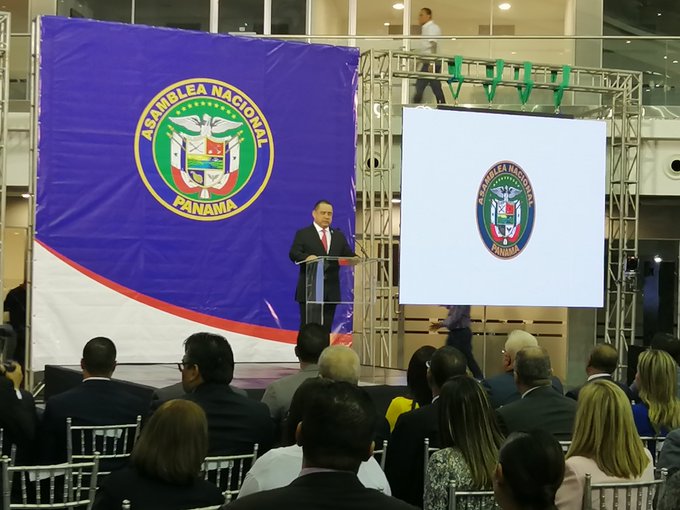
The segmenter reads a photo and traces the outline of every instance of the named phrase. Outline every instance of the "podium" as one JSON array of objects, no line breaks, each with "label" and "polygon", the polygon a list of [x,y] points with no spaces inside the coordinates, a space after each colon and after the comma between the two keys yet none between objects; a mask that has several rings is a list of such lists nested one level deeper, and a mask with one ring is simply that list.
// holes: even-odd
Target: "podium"
[{"label": "podium", "polygon": [[298,263],[305,266],[305,304],[306,318],[305,323],[316,323],[326,326],[330,331],[333,324],[326,324],[331,320],[338,305],[354,306],[375,303],[378,271],[378,259],[351,257],[322,256],[309,261],[305,261]]}]

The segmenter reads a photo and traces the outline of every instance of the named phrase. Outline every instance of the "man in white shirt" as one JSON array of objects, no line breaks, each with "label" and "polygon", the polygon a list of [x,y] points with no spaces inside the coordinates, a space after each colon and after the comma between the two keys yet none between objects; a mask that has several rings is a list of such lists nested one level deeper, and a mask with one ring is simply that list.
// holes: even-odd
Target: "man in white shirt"
[{"label": "man in white shirt", "polygon": [[[415,103],[421,103],[424,91],[428,84],[429,84],[434,94],[438,104],[444,104],[445,102],[440,80],[417,79],[416,84],[416,90],[413,101]],[[421,35],[426,36],[441,36],[441,30],[439,26],[432,21],[432,10],[428,8],[421,8],[418,20],[421,26]],[[416,49],[419,53],[426,55],[436,54],[437,48],[437,42],[433,39],[422,39],[417,41],[418,45]],[[431,72],[431,61],[422,62],[420,72]],[[435,66],[435,72],[441,72],[441,66],[438,62]]]}]

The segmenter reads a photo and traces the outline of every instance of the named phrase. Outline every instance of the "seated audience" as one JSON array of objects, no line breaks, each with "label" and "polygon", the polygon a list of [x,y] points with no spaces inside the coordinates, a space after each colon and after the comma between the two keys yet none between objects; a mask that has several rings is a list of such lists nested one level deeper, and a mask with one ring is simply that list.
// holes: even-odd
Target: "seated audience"
[{"label": "seated audience", "polygon": [[675,429],[668,433],[663,443],[656,462],[656,470],[666,469],[669,476],[680,470],[680,429]]},{"label": "seated audience", "polygon": [[426,363],[429,362],[436,348],[430,345],[419,347],[412,356],[409,363],[406,376],[407,386],[409,390],[409,397],[399,396],[394,398],[391,402],[386,413],[386,417],[390,426],[390,431],[393,430],[399,416],[404,413],[418,408],[431,403],[432,397],[432,393],[427,381],[427,367]]},{"label": "seated audience", "polygon": [[297,478],[286,487],[256,493],[238,499],[229,505],[229,510],[261,510],[275,508],[303,510],[316,510],[322,507],[328,510],[342,509],[365,510],[407,510],[413,507],[373,489],[364,488],[357,475],[360,465],[371,457],[376,414],[375,408],[369,396],[357,386],[342,381],[318,387],[304,409],[301,423],[297,425],[296,438],[303,451],[302,470]]},{"label": "seated audience", "polygon": [[96,337],[87,342],[84,348],[81,363],[83,382],[78,386],[48,399],[42,419],[42,429],[41,433],[43,462],[51,464],[65,462],[67,458],[66,443],[66,420],[70,417],[74,425],[114,425],[135,423],[138,416],[144,416],[148,409],[148,401],[131,393],[110,380],[116,367],[116,347],[110,339],[103,337]]},{"label": "seated audience", "polygon": [[545,431],[535,430],[530,432],[517,432],[508,437],[499,452],[499,462],[493,477],[494,494],[499,505],[503,510],[555,510],[555,495],[563,480],[565,469],[564,455],[558,441]]},{"label": "seated audience", "polygon": [[667,352],[658,350],[649,350],[639,354],[636,381],[639,392],[640,402],[633,405],[633,413],[637,430],[640,436],[664,436],[671,430],[680,427],[680,400],[676,397],[677,377],[675,361]]},{"label": "seated audience", "polygon": [[656,510],[680,510],[680,472],[676,472],[666,480],[661,490],[657,505]]},{"label": "seated audience", "polygon": [[302,326],[299,331],[295,348],[295,352],[300,364],[300,370],[294,374],[282,378],[270,384],[266,389],[261,401],[268,406],[272,418],[279,427],[283,424],[283,420],[286,416],[294,394],[299,386],[307,379],[318,377],[319,371],[318,362],[320,354],[330,343],[330,337],[327,329],[318,324],[310,323]]},{"label": "seated audience", "polygon": [[[284,423],[283,447],[273,449],[258,458],[247,474],[239,493],[239,498],[257,492],[286,486],[296,478],[302,468],[303,452],[301,447],[297,445],[295,436],[298,425],[302,420],[306,408],[314,398],[319,389],[335,383],[328,379],[317,378],[304,381],[295,393],[293,397],[288,415]],[[390,491],[385,475],[376,460],[372,455],[368,460],[361,463],[357,475],[360,481],[365,487],[378,490],[389,495]]]},{"label": "seated audience", "polygon": [[233,352],[227,340],[219,335],[204,332],[191,335],[184,342],[185,352],[182,362],[182,383],[187,394],[184,398],[193,401],[202,407],[207,417],[209,436],[208,456],[213,456],[251,453],[256,442],[259,446],[259,452],[263,453],[271,448],[274,438],[274,425],[266,405],[234,392],[229,385],[232,381],[234,370],[234,361]]},{"label": "seated audience", "polygon": [[[680,399],[680,339],[669,333],[656,333],[653,337],[650,344],[651,349],[664,351],[671,355],[676,365],[676,375],[677,379],[676,394]],[[634,380],[630,387],[631,394],[633,400],[638,401],[639,399],[639,391],[637,382]]]},{"label": "seated audience", "polygon": [[[618,352],[615,347],[610,344],[598,344],[592,351],[586,364],[587,384],[596,380],[608,380],[613,382],[622,389],[629,400],[632,400],[632,394],[626,385],[613,380],[613,375],[617,368],[618,364]],[[567,392],[566,396],[575,400],[578,400],[579,391],[584,387],[581,386]]]},{"label": "seated audience", "polygon": [[[537,347],[538,343],[536,338],[528,332],[521,330],[514,330],[509,334],[504,346],[503,355],[503,373],[484,380],[483,384],[489,394],[491,406],[495,409],[515,401],[519,400],[521,396],[514,381],[514,369],[516,356],[519,351],[526,347]],[[559,379],[555,376],[551,376],[552,387],[560,394],[563,394],[563,387]]]},{"label": "seated audience", "polygon": [[527,347],[517,353],[515,363],[515,379],[517,387],[521,395],[521,399],[501,407],[497,411],[502,431],[506,434],[519,431],[525,431],[538,429],[553,434],[559,440],[570,440],[576,409],[576,402],[555,391],[551,383],[551,377],[552,373],[550,359],[546,350],[541,347]]},{"label": "seated audience", "polygon": [[103,479],[96,494],[93,510],[121,510],[123,500],[129,500],[132,509],[157,510],[177,510],[223,504],[225,498],[217,487],[199,477],[202,464],[208,448],[208,433],[205,413],[198,405],[186,400],[173,400],[163,404],[153,415],[144,428],[133,450],[129,466],[113,473]]},{"label": "seated audience", "polygon": [[0,362],[0,427],[3,431],[3,443],[0,455],[10,456],[12,444],[16,446],[16,463],[21,464],[29,464],[34,463],[35,459],[34,443],[37,426],[37,416],[35,404],[32,394],[20,389],[23,378],[22,367],[16,362],[11,362],[9,368]]},{"label": "seated audience", "polygon": [[393,495],[411,504],[422,507],[423,503],[424,465],[420,459],[424,459],[424,440],[428,438],[432,446],[440,446],[439,429],[439,396],[442,387],[449,378],[466,374],[466,357],[452,346],[445,346],[436,350],[432,356],[427,374],[427,379],[431,389],[433,399],[431,404],[403,414],[398,418],[388,446],[388,452],[386,458],[386,473]]},{"label": "seated audience", "polygon": [[[454,480],[457,490],[490,490],[492,486],[492,475],[496,467],[502,439],[493,409],[491,408],[485,391],[479,382],[466,376],[457,376],[444,383],[439,398],[439,426],[442,449],[431,454],[427,470],[424,505],[425,510],[447,510],[449,501],[449,481]],[[492,498],[481,505],[482,509],[496,508]]]},{"label": "seated audience", "polygon": [[[652,457],[639,438],[634,423],[629,400],[623,391],[611,381],[599,380],[586,384],[580,392],[572,442],[567,454],[565,476],[562,485],[557,493],[556,502],[558,510],[580,510],[583,506],[585,475],[590,473],[592,483],[612,483],[654,480],[654,467]],[[600,493],[594,492],[592,503],[594,508],[599,507]],[[613,503],[613,494],[609,493],[604,495],[609,500],[606,508],[611,508]]]}]

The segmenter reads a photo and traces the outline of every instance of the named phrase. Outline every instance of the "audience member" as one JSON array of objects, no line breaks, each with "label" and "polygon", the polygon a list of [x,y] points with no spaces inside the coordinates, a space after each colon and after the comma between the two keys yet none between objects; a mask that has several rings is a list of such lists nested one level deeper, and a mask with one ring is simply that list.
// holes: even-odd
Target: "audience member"
[{"label": "audience member", "polygon": [[[273,449],[258,458],[246,476],[239,494],[239,498],[257,492],[286,486],[296,478],[302,468],[303,454],[302,448],[296,444],[295,436],[298,425],[302,420],[306,408],[314,398],[319,389],[335,383],[328,379],[317,378],[304,381],[294,394],[288,415],[285,420],[284,425],[283,447]],[[375,489],[390,495],[389,485],[384,473],[372,455],[368,460],[361,463],[357,475],[360,481],[365,487]]]},{"label": "audience member", "polygon": [[270,384],[265,391],[261,401],[268,406],[272,418],[278,426],[281,426],[286,415],[294,394],[299,386],[307,379],[318,377],[319,371],[318,362],[320,354],[330,343],[330,337],[327,329],[318,324],[310,323],[302,326],[299,331],[295,348],[295,352],[300,364],[300,370],[294,374],[282,378]]},{"label": "audience member", "polygon": [[32,394],[20,389],[23,378],[22,367],[16,362],[8,362],[7,365],[0,363],[0,427],[3,431],[3,441],[1,455],[9,456],[11,452],[11,446],[16,444],[16,462],[20,464],[30,464],[35,462],[35,453],[34,443],[38,421],[35,404]]},{"label": "audience member", "polygon": [[424,454],[424,440],[428,438],[432,446],[440,446],[439,429],[439,397],[441,389],[446,381],[452,377],[466,374],[466,358],[461,352],[451,346],[445,346],[436,350],[430,361],[427,377],[432,393],[433,403],[403,414],[398,418],[390,440],[388,453],[386,457],[386,473],[393,495],[411,504],[422,507],[423,501],[424,467],[420,460]]},{"label": "audience member", "polygon": [[[477,381],[466,376],[457,376],[445,383],[441,390],[439,401],[439,426],[442,449],[433,453],[428,464],[425,491],[424,510],[444,510],[448,509],[449,491],[449,482],[454,481],[458,490],[489,490],[492,486],[492,475],[496,467],[502,439],[493,409],[490,406],[485,390]],[[493,499],[489,499],[478,508],[484,509],[496,508]]]},{"label": "audience member", "polygon": [[48,399],[42,419],[42,428],[41,435],[43,460],[47,463],[57,463],[66,461],[67,456],[66,445],[66,420],[70,417],[74,425],[107,425],[136,423],[137,417],[147,414],[148,402],[128,391],[123,387],[110,381],[116,366],[116,347],[110,339],[105,337],[96,337],[87,342],[84,347],[81,363],[83,382],[78,386]]},{"label": "audience member", "polygon": [[641,353],[638,360],[636,380],[640,402],[633,405],[633,413],[637,429],[640,436],[664,436],[670,431],[680,426],[680,400],[676,397],[677,375],[675,361],[667,352],[653,349]]},{"label": "audience member", "polygon": [[[586,369],[587,379],[586,384],[598,380],[608,380],[613,382],[620,387],[629,400],[632,400],[632,394],[628,386],[613,380],[613,375],[617,368],[618,364],[618,352],[613,345],[601,343],[597,345],[591,352],[586,365]],[[581,386],[567,392],[566,396],[578,401],[579,392],[585,386]]]},{"label": "audience member", "polygon": [[515,379],[517,387],[521,395],[521,399],[501,407],[497,411],[502,431],[506,434],[518,431],[525,431],[537,429],[543,430],[556,436],[560,440],[569,440],[576,411],[576,402],[555,391],[551,384],[551,368],[550,359],[546,350],[541,347],[526,347],[517,353],[515,361]]},{"label": "audience member", "polygon": [[680,428],[669,432],[664,441],[656,462],[656,469],[666,469],[669,476],[680,470]]},{"label": "audience member", "polygon": [[410,360],[407,371],[406,378],[409,393],[408,397],[400,396],[394,398],[391,402],[386,413],[386,417],[390,426],[390,431],[393,430],[399,416],[404,413],[432,403],[432,392],[427,381],[427,365],[436,349],[435,347],[427,345],[421,347],[415,351]]},{"label": "audience member", "polygon": [[[680,339],[669,333],[656,333],[653,337],[650,344],[651,349],[664,351],[671,355],[676,364],[676,375],[677,379],[676,394],[680,399]],[[639,398],[639,391],[637,382],[634,380],[630,387],[632,399],[638,402]]]},{"label": "audience member", "polygon": [[285,487],[256,493],[239,499],[229,505],[230,510],[255,510],[275,508],[305,510],[324,508],[330,510],[351,508],[355,510],[405,510],[414,508],[380,492],[363,486],[357,476],[360,465],[371,457],[376,411],[369,396],[357,386],[342,381],[318,387],[304,409],[301,423],[297,427],[297,442],[303,449],[302,470],[298,478]]},{"label": "audience member", "polygon": [[132,452],[130,466],[109,475],[101,482],[94,501],[93,510],[121,510],[123,500],[128,500],[133,509],[156,510],[178,510],[224,503],[224,497],[216,486],[200,478],[200,470],[208,448],[208,433],[206,415],[197,404],[184,400],[172,400],[161,405],[146,425]]},{"label": "audience member", "polygon": [[4,311],[9,312],[9,321],[14,331],[16,338],[15,350],[12,354],[12,359],[16,361],[21,365],[25,365],[26,319],[27,287],[26,279],[16,287],[11,289],[8,293],[4,301]]},{"label": "audience member", "polygon": [[182,362],[182,383],[187,394],[185,398],[194,402],[202,407],[207,416],[209,437],[208,456],[251,453],[255,444],[259,444],[259,451],[263,453],[271,448],[274,438],[274,425],[266,405],[235,393],[229,385],[232,381],[234,370],[234,361],[233,352],[226,338],[215,334],[203,332],[191,335],[184,342],[185,352]]},{"label": "audience member", "polygon": [[[585,475],[590,473],[592,483],[612,483],[654,480],[654,467],[652,457],[638,436],[633,419],[629,400],[625,393],[613,382],[601,379],[584,386],[580,393],[571,446],[567,454],[565,477],[556,497],[556,505],[559,510],[581,510],[583,504]],[[593,507],[600,507],[600,493],[594,492],[592,501]],[[610,491],[604,495],[607,500],[606,508],[611,508],[613,495]]]},{"label": "audience member", "polygon": [[564,454],[558,441],[549,433],[539,430],[514,433],[508,437],[499,452],[499,462],[493,477],[494,494],[499,505],[503,510],[555,510],[555,494],[562,483],[565,470]]},{"label": "audience member", "polygon": [[[519,351],[526,347],[537,347],[538,343],[536,338],[528,332],[521,330],[514,330],[508,336],[504,346],[503,355],[503,373],[484,380],[483,384],[489,394],[491,406],[495,409],[518,400],[521,398],[514,380],[514,369],[516,356]],[[563,387],[559,379],[555,376],[551,376],[552,385],[559,394],[563,394]]]},{"label": "audience member", "polygon": [[661,493],[655,510],[680,510],[680,472],[676,472],[666,480],[661,490]]}]

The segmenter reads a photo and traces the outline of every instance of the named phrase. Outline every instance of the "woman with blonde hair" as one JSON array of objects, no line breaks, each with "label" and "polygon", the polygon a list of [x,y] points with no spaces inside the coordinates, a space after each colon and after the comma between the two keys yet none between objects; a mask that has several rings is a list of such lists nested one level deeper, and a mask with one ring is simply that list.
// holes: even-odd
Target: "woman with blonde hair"
[{"label": "woman with blonde hair", "polygon": [[[578,510],[582,509],[585,475],[590,473],[592,483],[610,483],[654,480],[654,468],[651,454],[644,446],[636,430],[629,401],[624,392],[615,383],[605,380],[595,380],[585,385],[580,391],[571,445],[567,453],[566,467],[564,480],[556,496],[556,505],[559,510]],[[599,494],[593,494],[593,507],[599,507]]]},{"label": "woman with blonde hair", "polygon": [[[454,481],[458,490],[488,490],[492,488],[493,476],[498,460],[498,452],[503,440],[494,412],[489,403],[487,395],[480,383],[468,376],[457,376],[452,378],[443,385],[439,398],[439,424],[442,449],[432,454],[428,465],[425,485],[424,510],[446,510],[448,506],[448,489],[450,480]],[[481,505],[482,510],[496,508],[492,497]]]},{"label": "woman with blonde hair", "polygon": [[637,375],[635,379],[639,392],[641,402],[633,405],[633,412],[637,429],[640,436],[666,436],[669,431],[680,427],[680,400],[676,397],[677,379],[677,365],[671,355],[664,351],[651,349],[641,353],[638,359]]}]

